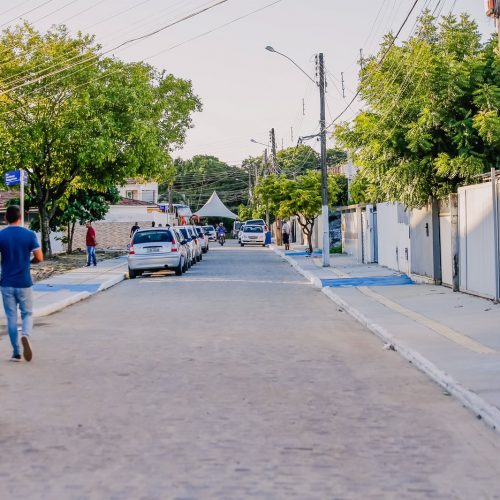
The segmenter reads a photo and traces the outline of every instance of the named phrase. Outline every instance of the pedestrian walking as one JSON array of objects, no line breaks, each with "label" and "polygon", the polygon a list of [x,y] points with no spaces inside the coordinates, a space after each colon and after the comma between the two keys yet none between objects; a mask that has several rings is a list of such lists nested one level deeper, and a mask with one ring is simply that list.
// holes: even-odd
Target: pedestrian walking
[{"label": "pedestrian walking", "polygon": [[285,247],[285,251],[288,251],[290,247],[289,242],[290,244],[290,238],[291,228],[289,223],[286,219],[282,225],[282,237],[283,243]]},{"label": "pedestrian walking", "polygon": [[92,263],[95,267],[97,263],[96,260],[96,254],[95,250],[96,244],[96,235],[95,230],[92,226],[90,221],[86,222],[87,231],[86,238],[87,260],[87,267],[90,267]]},{"label": "pedestrian walking", "polygon": [[135,222],[130,231],[130,238],[132,238],[134,234],[140,227],[138,224],[138,222]]},{"label": "pedestrian walking", "polygon": [[154,228],[156,224],[154,220],[151,225],[151,227],[153,227]]},{"label": "pedestrian walking", "polygon": [[22,326],[21,342],[23,347],[23,355],[26,361],[31,361],[33,354],[30,339],[32,334],[33,324],[32,310],[33,306],[32,291],[33,282],[30,272],[30,266],[31,252],[34,256],[32,262],[43,262],[43,255],[35,233],[21,226],[21,211],[19,206],[13,205],[6,208],[6,219],[9,225],[0,232],[1,273],[0,284],[4,309],[7,320],[7,328],[13,351],[11,361],[21,361],[21,349],[17,324],[18,306],[21,314]]}]

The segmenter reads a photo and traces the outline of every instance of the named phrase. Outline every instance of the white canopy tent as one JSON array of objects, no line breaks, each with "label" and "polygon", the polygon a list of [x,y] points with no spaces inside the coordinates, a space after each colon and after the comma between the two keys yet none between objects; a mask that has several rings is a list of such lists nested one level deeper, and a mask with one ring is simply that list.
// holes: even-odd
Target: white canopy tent
[{"label": "white canopy tent", "polygon": [[225,218],[236,219],[239,217],[229,210],[223,203],[220,199],[216,192],[214,191],[210,198],[203,207],[194,214],[200,217],[218,217]]}]

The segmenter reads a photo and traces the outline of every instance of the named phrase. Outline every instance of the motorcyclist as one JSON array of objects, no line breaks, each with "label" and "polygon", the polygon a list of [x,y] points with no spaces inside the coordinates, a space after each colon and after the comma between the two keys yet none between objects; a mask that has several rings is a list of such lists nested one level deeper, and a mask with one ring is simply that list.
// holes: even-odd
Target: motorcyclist
[{"label": "motorcyclist", "polygon": [[224,226],[222,222],[221,221],[217,227],[217,236],[220,241],[221,238],[225,238],[226,231]]}]

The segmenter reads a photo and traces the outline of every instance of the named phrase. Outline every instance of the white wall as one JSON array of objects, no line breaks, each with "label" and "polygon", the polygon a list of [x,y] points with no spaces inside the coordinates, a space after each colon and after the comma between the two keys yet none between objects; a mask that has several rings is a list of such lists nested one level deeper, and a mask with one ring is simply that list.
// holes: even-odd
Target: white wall
[{"label": "white wall", "polygon": [[459,218],[460,260],[460,289],[491,298],[495,295],[495,256],[493,218],[492,186],[490,182],[461,188],[458,190]]},{"label": "white wall", "polygon": [[360,254],[360,247],[361,243],[358,238],[359,234],[359,219],[356,209],[351,209],[348,211],[342,212],[341,218],[342,240],[342,252],[355,257],[358,259]]},{"label": "white wall", "polygon": [[172,226],[175,222],[173,215],[160,212],[148,212],[146,205],[142,206],[129,206],[116,205],[111,206],[103,222],[127,222],[132,225],[135,221],[149,221],[163,224],[170,223]]},{"label": "white wall", "polygon": [[378,234],[378,260],[379,264],[404,273],[409,273],[410,269],[409,265],[411,256],[410,251],[409,220],[409,213],[404,211],[404,207],[400,204],[396,203],[382,203],[377,204]]},{"label": "white wall", "polygon": [[148,182],[143,184],[139,183],[130,183],[123,186],[119,186],[118,189],[120,196],[126,197],[127,191],[137,191],[138,197],[133,199],[137,199],[141,201],[151,201],[149,200],[143,200],[142,191],[154,191],[154,197],[153,204],[158,202],[158,182]]}]

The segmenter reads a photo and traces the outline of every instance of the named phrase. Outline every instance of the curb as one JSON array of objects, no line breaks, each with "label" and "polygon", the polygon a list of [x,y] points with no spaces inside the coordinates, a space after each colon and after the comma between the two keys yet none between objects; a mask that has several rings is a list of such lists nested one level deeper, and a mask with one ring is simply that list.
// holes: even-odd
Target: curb
[{"label": "curb", "polygon": [[285,255],[275,247],[271,247],[274,252],[288,262],[302,275],[317,287],[331,300],[338,306],[345,310],[348,314],[384,342],[393,345],[396,351],[404,358],[425,374],[432,380],[447,391],[478,417],[500,434],[500,410],[483,399],[472,391],[466,388],[449,375],[416,351],[395,340],[393,336],[384,328],[377,323],[373,322],[357,309],[351,306],[339,296],[333,292],[330,287],[322,287],[319,279],[311,273],[301,268],[299,264],[291,258]]},{"label": "curb", "polygon": [[67,307],[84,300],[100,292],[108,289],[125,280],[127,272],[113,277],[101,284],[95,292],[81,292],[44,307],[34,309],[33,314],[33,318],[44,317],[53,314]]}]

